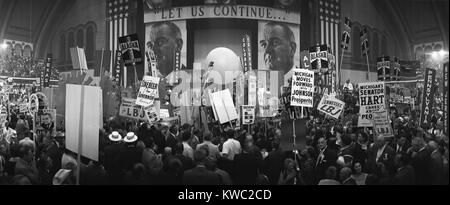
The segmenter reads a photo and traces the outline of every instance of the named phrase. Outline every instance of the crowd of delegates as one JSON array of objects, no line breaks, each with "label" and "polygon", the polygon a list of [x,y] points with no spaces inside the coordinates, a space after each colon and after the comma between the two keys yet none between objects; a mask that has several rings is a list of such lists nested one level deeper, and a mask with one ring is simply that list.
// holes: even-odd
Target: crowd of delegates
[{"label": "crowd of delegates", "polygon": [[26,120],[21,116],[13,129],[7,122],[2,131],[0,147],[0,175],[2,184],[39,184],[43,185],[76,184],[76,169],[80,168],[80,184],[89,185],[228,185],[373,185],[405,185],[448,184],[448,137],[442,134],[443,124],[438,120],[432,121],[431,131],[418,128],[410,119],[406,118],[395,124],[396,136],[392,138],[374,137],[368,129],[346,127],[312,119],[307,125],[306,148],[299,150],[283,150],[280,145],[286,137],[279,128],[268,125],[255,124],[250,134],[245,129],[236,130],[228,126],[219,131],[203,132],[187,124],[182,125],[162,123],[151,125],[144,123],[126,123],[123,127],[120,123],[110,122],[100,131],[99,148],[99,161],[92,161],[82,158],[82,163],[78,164],[75,154],[69,151],[53,136],[47,135],[33,141],[34,135],[29,132]]},{"label": "crowd of delegates", "polygon": [[[5,56],[0,58],[0,76],[18,77],[23,78],[36,78],[40,76],[40,71],[45,67],[44,63],[40,63],[36,60],[30,57],[14,56]],[[51,79],[58,79],[59,75],[56,69],[51,69]]]}]

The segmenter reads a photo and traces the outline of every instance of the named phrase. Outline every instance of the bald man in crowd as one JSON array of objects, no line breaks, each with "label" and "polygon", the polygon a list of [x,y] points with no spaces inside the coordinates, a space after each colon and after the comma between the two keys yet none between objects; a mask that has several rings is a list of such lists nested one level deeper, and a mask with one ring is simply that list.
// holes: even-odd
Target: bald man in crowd
[{"label": "bald man in crowd", "polygon": [[174,70],[175,66],[175,55],[176,51],[181,52],[183,41],[181,33],[180,28],[172,22],[168,21],[163,22],[157,22],[151,26],[150,36],[150,40],[147,44],[148,49],[153,50],[156,58],[156,66],[159,73],[163,77],[167,76]]},{"label": "bald man in crowd", "polygon": [[376,173],[377,168],[376,165],[378,163],[383,163],[386,167],[390,174],[393,174],[395,170],[394,162],[395,152],[393,148],[388,145],[384,136],[376,136],[373,144],[372,144],[368,150],[368,154],[367,165],[370,173]]},{"label": "bald man in crowd", "polygon": [[278,22],[268,22],[264,27],[264,40],[259,41],[261,45],[264,49],[264,61],[267,68],[271,70],[276,70],[281,71],[285,73],[289,72],[294,66],[294,57],[297,47],[294,34],[290,28],[286,24]]}]

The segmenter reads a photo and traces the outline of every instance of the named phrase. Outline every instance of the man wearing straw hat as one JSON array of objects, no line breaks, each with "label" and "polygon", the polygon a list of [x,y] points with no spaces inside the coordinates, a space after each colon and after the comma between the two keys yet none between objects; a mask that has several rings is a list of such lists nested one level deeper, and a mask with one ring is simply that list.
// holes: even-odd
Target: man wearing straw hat
[{"label": "man wearing straw hat", "polygon": [[126,136],[123,140],[125,142],[125,146],[124,150],[120,153],[118,161],[120,165],[121,173],[124,174],[133,169],[133,167],[136,163],[140,163],[142,160],[142,150],[141,150],[136,146],[137,144],[138,136],[136,136],[134,132],[128,132]]},{"label": "man wearing straw hat", "polygon": [[117,131],[113,131],[108,137],[109,139],[112,143],[109,145],[105,147],[104,153],[105,155],[104,160],[104,164],[105,168],[110,174],[112,178],[113,179],[117,179],[120,175],[120,168],[118,163],[117,162],[118,157],[123,150],[124,150],[124,146],[122,142],[122,136]]}]

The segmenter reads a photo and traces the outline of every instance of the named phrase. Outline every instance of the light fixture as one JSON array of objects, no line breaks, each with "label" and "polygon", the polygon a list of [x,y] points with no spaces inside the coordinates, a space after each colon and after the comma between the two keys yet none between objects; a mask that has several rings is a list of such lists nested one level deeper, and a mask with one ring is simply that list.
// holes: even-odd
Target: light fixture
[{"label": "light fixture", "polygon": [[449,54],[449,52],[444,50],[441,50],[440,49],[439,54],[441,57]]},{"label": "light fixture", "polygon": [[441,51],[434,51],[430,53],[431,57],[432,60],[435,61],[439,62],[444,60],[447,56],[448,57],[449,52],[444,50],[439,50]]},{"label": "light fixture", "polygon": [[1,45],[0,43],[0,48],[3,49],[7,49],[8,48],[8,44],[4,43],[2,43]]}]

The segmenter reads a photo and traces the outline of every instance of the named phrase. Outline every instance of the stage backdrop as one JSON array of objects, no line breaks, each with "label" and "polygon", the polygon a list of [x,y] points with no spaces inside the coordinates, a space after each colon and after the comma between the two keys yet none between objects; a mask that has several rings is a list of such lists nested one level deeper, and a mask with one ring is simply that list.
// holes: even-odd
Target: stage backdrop
[{"label": "stage backdrop", "polygon": [[[270,117],[270,107],[277,107],[278,102],[272,102],[271,98],[278,99],[279,89],[283,81],[279,79],[277,85],[271,85],[275,78],[279,78],[295,66],[300,66],[300,12],[252,5],[201,5],[151,10],[146,7],[144,8],[145,40],[145,49],[146,55],[145,70],[149,69],[150,54],[154,53],[154,63],[164,78],[175,68],[176,50],[180,52],[180,69],[202,69],[204,74],[208,67],[209,63],[208,55],[214,53],[214,49],[223,48],[226,53],[230,53],[229,58],[235,60],[238,56],[242,62],[243,56],[242,39],[245,34],[249,35],[251,40],[253,69],[279,71],[283,74],[277,74],[272,77],[272,73],[256,74],[258,76],[265,76],[258,84],[258,95],[267,99],[258,99],[265,104],[258,103],[256,112],[259,117]],[[231,21],[240,21],[249,27],[244,28],[231,24],[227,26],[218,26],[219,22]],[[203,22],[198,19],[205,19],[208,24],[199,26],[195,23]],[[240,95],[232,91],[232,86],[223,86],[222,90],[228,88],[233,94]],[[218,69],[219,65],[216,61],[214,69]],[[234,63],[230,61],[229,67],[233,67]],[[185,65],[190,62],[195,65]],[[224,76],[222,81],[227,81]],[[193,82],[198,79],[189,81]]]}]

